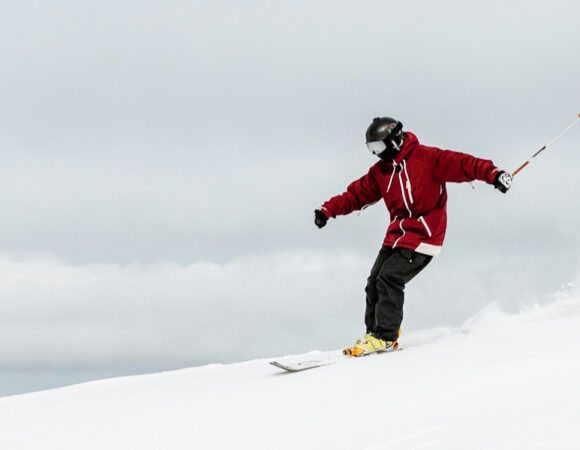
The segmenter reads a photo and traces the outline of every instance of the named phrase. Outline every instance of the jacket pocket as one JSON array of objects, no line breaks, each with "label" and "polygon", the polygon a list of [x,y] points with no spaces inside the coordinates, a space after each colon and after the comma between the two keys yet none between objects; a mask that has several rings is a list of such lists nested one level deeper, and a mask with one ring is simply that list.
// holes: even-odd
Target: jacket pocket
[{"label": "jacket pocket", "polygon": [[423,226],[429,237],[432,237],[432,233],[424,217],[422,216],[421,215],[418,219],[421,223]]},{"label": "jacket pocket", "polygon": [[418,265],[423,263],[427,257],[427,256],[407,248],[401,247],[396,247],[395,251],[410,264],[414,264]]}]

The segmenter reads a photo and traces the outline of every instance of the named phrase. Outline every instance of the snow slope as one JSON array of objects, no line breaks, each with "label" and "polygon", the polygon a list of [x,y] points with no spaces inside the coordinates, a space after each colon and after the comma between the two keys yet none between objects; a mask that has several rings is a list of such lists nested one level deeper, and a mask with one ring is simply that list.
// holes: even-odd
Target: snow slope
[{"label": "snow slope", "polygon": [[401,337],[405,351],[359,359],[295,374],[284,373],[269,365],[267,359],[228,365],[214,365],[158,374],[112,379],[0,399],[0,449],[80,450],[93,449],[373,449],[580,449],[580,351],[580,298],[566,298],[516,315],[509,315],[493,308],[483,312],[459,329],[436,329]]}]

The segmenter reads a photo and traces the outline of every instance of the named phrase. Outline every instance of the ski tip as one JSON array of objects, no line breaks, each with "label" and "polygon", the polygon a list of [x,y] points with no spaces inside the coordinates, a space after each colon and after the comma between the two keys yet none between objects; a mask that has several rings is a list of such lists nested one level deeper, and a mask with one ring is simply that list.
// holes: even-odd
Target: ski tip
[{"label": "ski tip", "polygon": [[271,361],[269,364],[280,369],[286,370],[288,371],[292,371],[288,367],[276,361]]}]

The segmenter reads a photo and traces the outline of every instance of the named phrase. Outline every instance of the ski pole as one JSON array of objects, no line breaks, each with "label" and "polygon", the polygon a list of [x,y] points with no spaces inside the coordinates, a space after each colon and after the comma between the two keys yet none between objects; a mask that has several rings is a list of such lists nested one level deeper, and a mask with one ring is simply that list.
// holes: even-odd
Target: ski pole
[{"label": "ski pole", "polygon": [[532,159],[536,157],[540,153],[545,150],[551,145],[565,133],[577,123],[580,121],[580,114],[578,114],[578,117],[569,125],[539,150],[528,160],[512,173],[512,177],[513,177],[530,163]]}]

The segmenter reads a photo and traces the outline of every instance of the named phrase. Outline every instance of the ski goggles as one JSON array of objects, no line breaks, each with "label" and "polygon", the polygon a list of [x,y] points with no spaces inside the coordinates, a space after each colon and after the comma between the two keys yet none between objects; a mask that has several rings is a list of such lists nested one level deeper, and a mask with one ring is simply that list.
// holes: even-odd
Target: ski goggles
[{"label": "ski goggles", "polygon": [[367,147],[371,153],[375,155],[379,155],[381,153],[385,150],[386,150],[387,146],[383,139],[378,141],[374,141],[368,142],[366,143]]}]

